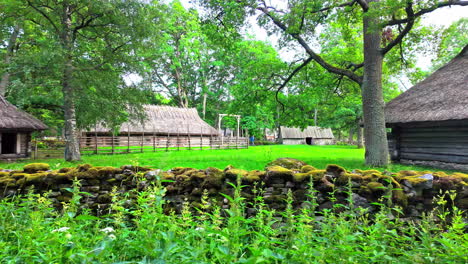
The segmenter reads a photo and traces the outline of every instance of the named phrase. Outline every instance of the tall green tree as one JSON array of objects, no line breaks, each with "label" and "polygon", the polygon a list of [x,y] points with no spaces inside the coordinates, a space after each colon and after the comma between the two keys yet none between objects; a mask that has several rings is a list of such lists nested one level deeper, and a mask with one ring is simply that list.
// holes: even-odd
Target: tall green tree
[{"label": "tall green tree", "polygon": [[[93,81],[95,89],[100,89],[108,78],[100,78],[104,69],[114,67],[122,63],[120,59],[131,52],[131,44],[138,43],[139,33],[143,32],[138,19],[143,17],[140,1],[92,1],[88,0],[84,1],[68,0],[37,1],[27,0],[27,8],[32,11],[25,18],[37,24],[41,30],[48,32],[51,40],[55,45],[59,60],[55,62],[60,65],[61,73],[60,80],[63,97],[64,127],[64,132],[66,144],[65,151],[65,160],[80,160],[79,144],[77,136],[76,110],[77,100],[85,85],[89,87],[89,83],[83,82],[83,78],[89,80],[91,76],[96,77]],[[118,89],[118,87],[103,86],[107,88]]]},{"label": "tall green tree", "polygon": [[[468,5],[468,1],[449,0],[445,1],[379,0],[322,1],[316,0],[301,0],[289,1],[287,5],[279,7],[272,5],[266,1],[249,1],[235,0],[229,1],[207,0],[202,2],[209,6],[213,17],[220,17],[225,16],[230,22],[225,24],[238,27],[246,17],[256,11],[263,13],[262,24],[268,28],[279,31],[286,40],[292,41],[300,45],[308,56],[298,70],[291,73],[294,75],[307,64],[314,61],[329,72],[348,79],[359,85],[362,91],[362,103],[364,123],[364,132],[366,152],[365,158],[367,165],[382,166],[387,165],[389,160],[384,113],[384,99],[382,85],[382,73],[384,57],[397,47],[401,45],[406,36],[411,32],[421,16],[441,7],[457,5]],[[356,47],[356,52],[362,52],[363,61],[349,61],[346,56],[342,58],[341,63],[331,62],[324,55],[314,50],[313,45],[319,26],[325,27],[334,22],[340,23],[345,29],[359,23],[362,27],[362,47]],[[238,21],[233,21],[233,16]]]}]

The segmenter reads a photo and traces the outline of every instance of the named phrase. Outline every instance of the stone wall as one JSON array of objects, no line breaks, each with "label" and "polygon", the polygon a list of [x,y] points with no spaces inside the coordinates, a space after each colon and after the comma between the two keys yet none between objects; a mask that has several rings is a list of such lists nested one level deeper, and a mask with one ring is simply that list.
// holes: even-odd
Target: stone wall
[{"label": "stone wall", "polygon": [[[221,193],[232,196],[238,176],[243,186],[241,194],[249,204],[257,194],[262,195],[269,209],[281,210],[285,209],[288,192],[292,194],[294,209],[308,206],[312,184],[319,211],[333,208],[336,203],[348,205],[350,190],[354,206],[366,208],[371,212],[378,210],[381,203],[401,207],[405,217],[417,217],[433,208],[435,196],[447,191],[456,193],[455,205],[464,211],[468,210],[468,175],[460,173],[447,174],[443,172],[429,172],[401,171],[397,173],[384,173],[374,170],[359,170],[347,171],[336,165],[330,165],[324,170],[317,169],[298,160],[287,158],[282,158],[269,163],[264,171],[246,171],[229,166],[223,170],[212,168],[202,170],[178,167],[168,171],[130,166],[124,166],[120,168],[106,167],[94,167],[88,164],[80,165],[75,168],[63,168],[52,172],[47,164],[27,164],[22,171],[0,170],[0,198],[10,197],[28,192],[31,187],[35,193],[49,192],[48,196],[57,208],[61,207],[62,203],[70,201],[72,194],[70,190],[74,179],[80,180],[80,190],[87,193],[81,200],[82,206],[89,208],[97,215],[107,214],[112,200],[111,190],[128,194],[124,205],[131,207],[138,191],[144,190],[158,181],[166,188],[166,212],[180,212],[184,203],[188,203],[193,207],[199,207],[203,193],[209,197],[210,201],[224,208],[229,208],[229,202]],[[250,214],[256,213],[251,207],[246,210]]]}]

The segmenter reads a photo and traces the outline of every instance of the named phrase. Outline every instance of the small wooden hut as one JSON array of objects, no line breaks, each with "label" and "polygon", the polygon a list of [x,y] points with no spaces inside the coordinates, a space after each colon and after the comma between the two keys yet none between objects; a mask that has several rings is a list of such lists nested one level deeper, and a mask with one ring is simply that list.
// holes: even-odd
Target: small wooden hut
[{"label": "small wooden hut", "polygon": [[[144,108],[146,116],[146,120],[140,121],[127,121],[121,125],[119,131],[120,135],[124,136],[128,135],[133,136],[140,136],[145,135],[149,136],[153,135],[160,136],[202,136],[207,137],[214,136],[218,136],[218,131],[200,118],[196,109],[194,108],[183,108],[167,106],[145,105]],[[99,136],[107,136],[111,135],[110,129],[98,124],[96,127],[91,127],[90,131],[84,132],[86,136],[91,137],[96,135]]]},{"label": "small wooden hut", "polygon": [[31,115],[18,109],[13,105],[7,101],[4,97],[0,96],[0,159],[12,159],[29,157],[31,152],[30,144],[31,134],[34,131],[44,130],[48,128],[46,125]]},{"label": "small wooden hut", "polygon": [[334,138],[332,130],[329,128],[323,128],[314,126],[310,126],[302,130],[300,128],[292,127],[288,127],[280,126],[280,135],[279,142],[285,145],[297,145],[301,144],[314,145],[330,145],[334,143]]},{"label": "small wooden hut", "polygon": [[425,165],[447,169],[468,169],[468,45],[454,59],[422,81],[388,103],[385,108],[386,126],[392,129],[389,135],[389,147],[392,160],[410,164]]}]

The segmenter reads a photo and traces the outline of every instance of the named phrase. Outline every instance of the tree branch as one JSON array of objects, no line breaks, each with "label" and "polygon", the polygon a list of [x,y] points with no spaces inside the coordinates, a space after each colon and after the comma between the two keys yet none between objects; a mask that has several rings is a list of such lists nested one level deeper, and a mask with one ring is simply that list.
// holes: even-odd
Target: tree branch
[{"label": "tree branch", "polygon": [[60,31],[56,25],[53,21],[44,11],[37,7],[32,4],[30,0],[27,0],[28,5],[30,6],[39,13],[47,20],[49,21],[49,22],[53,27],[56,31],[57,34],[60,34]]},{"label": "tree branch", "polygon": [[362,84],[362,77],[349,70],[336,67],[328,63],[321,57],[313,51],[303,38],[297,33],[292,33],[288,32],[288,27],[282,22],[277,18],[271,14],[267,8],[263,7],[257,7],[257,10],[261,11],[271,19],[273,23],[286,33],[295,39],[296,39],[309,55],[311,59],[312,59],[328,71],[332,73],[345,76],[352,80],[360,85]]},{"label": "tree branch", "polygon": [[413,27],[416,19],[413,8],[412,2],[410,1],[405,9],[407,15],[408,21],[404,28],[395,39],[394,39],[385,47],[380,52],[384,55],[390,51],[393,47],[400,43],[403,39],[410,31]]},{"label": "tree branch", "polygon": [[[414,18],[416,18],[428,13],[429,13],[439,8],[453,5],[464,6],[468,6],[468,1],[456,0],[449,0],[444,2],[438,3],[438,4],[428,8],[422,9],[414,14]],[[383,26],[391,26],[399,24],[407,23],[412,19],[408,17],[407,18],[401,19],[393,19],[383,24]]]}]

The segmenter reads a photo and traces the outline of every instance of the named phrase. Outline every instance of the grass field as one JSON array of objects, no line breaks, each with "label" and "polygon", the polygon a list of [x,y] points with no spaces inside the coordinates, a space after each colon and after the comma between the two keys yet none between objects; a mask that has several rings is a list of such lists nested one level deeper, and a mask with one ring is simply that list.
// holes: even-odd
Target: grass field
[{"label": "grass field", "polygon": [[[320,169],[324,168],[329,164],[337,164],[342,166],[349,170],[356,169],[366,169],[371,168],[364,164],[364,149],[358,149],[354,146],[319,146],[297,145],[274,145],[270,146],[255,146],[248,149],[230,150],[189,150],[162,152],[152,152],[112,155],[87,155],[82,157],[82,161],[77,163],[66,162],[60,159],[38,160],[25,160],[13,163],[0,163],[0,168],[11,169],[20,169],[24,164],[35,162],[42,162],[49,163],[52,168],[71,167],[79,163],[88,163],[97,166],[118,166],[130,164],[134,165],[147,166],[166,170],[171,168],[180,166],[201,169],[209,167],[216,167],[222,169],[229,165],[248,170],[263,169],[267,163],[277,158],[286,157],[295,158],[303,161]],[[428,168],[413,166],[408,166],[392,164],[386,168],[376,168],[382,170],[395,171],[411,169],[412,170],[427,170]]]}]

